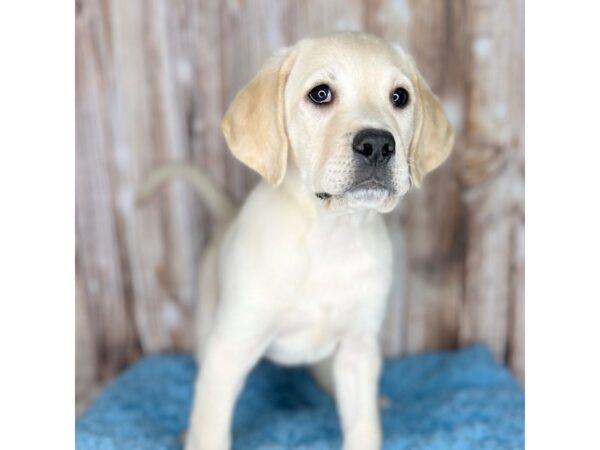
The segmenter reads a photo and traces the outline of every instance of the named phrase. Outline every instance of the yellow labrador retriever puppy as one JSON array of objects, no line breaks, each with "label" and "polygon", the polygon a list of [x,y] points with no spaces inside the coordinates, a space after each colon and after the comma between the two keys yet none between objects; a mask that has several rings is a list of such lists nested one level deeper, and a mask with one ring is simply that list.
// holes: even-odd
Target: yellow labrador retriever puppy
[{"label": "yellow labrador retriever puppy", "polygon": [[222,233],[211,244],[204,257],[200,281],[202,298],[197,317],[199,372],[185,449],[190,450],[222,450],[230,448],[232,413],[247,374],[262,356],[281,364],[313,364],[320,383],[334,391],[343,430],[343,445],[346,450],[380,449],[381,443],[377,389],[381,363],[378,335],[384,316],[392,274],[391,246],[381,213],[390,212],[407,191],[446,159],[453,145],[453,132],[439,102],[420,75],[412,59],[398,47],[368,34],[347,32],[302,41],[276,54],[237,96],[224,117],[222,128],[229,147],[238,159],[265,178],[252,191],[240,209],[193,167],[169,165],[152,174],[140,190],[140,198],[146,197],[169,178],[180,175],[191,181],[223,221]]}]

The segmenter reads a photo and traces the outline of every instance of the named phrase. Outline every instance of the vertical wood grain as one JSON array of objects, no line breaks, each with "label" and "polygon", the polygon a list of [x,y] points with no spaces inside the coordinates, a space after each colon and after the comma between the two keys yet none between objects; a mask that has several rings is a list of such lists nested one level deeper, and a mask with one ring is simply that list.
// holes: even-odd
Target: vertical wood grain
[{"label": "vertical wood grain", "polygon": [[162,0],[150,1],[111,2],[111,19],[113,27],[113,41],[119,43],[115,47],[115,91],[114,104],[116,120],[112,131],[115,138],[113,168],[119,201],[116,213],[123,235],[123,244],[127,249],[131,280],[131,294],[134,305],[134,315],[143,351],[150,352],[172,349],[181,350],[189,348],[191,341],[191,311],[196,291],[195,280],[197,263],[196,214],[195,205],[189,188],[177,184],[169,189],[159,200],[137,210],[133,203],[135,188],[143,176],[162,161],[189,160],[187,135],[181,99],[188,94],[176,77],[177,52],[171,41],[179,32],[168,33],[169,15],[175,10]]},{"label": "vertical wood grain", "polygon": [[488,344],[498,359],[510,365],[518,376],[523,378],[524,236],[523,211],[523,0],[334,0],[328,1],[258,0],[80,0],[77,5],[76,36],[77,152],[76,199],[77,265],[77,395],[82,395],[93,382],[106,379],[142,354],[165,350],[188,351],[191,346],[191,313],[198,294],[197,273],[201,253],[214,225],[209,212],[186,184],[175,182],[141,210],[132,205],[135,186],[150,169],[165,161],[191,161],[206,170],[215,183],[242,200],[258,178],[236,161],[227,150],[220,128],[221,118],[235,95],[273,52],[302,38],[340,30],[366,30],[402,45],[413,55],[423,75],[442,102],[457,133],[456,147],[450,159],[427,179],[423,187],[410,193],[398,209],[386,217],[393,237],[396,271],[383,337],[385,354],[395,355],[462,346],[479,341]]},{"label": "vertical wood grain", "polygon": [[[95,347],[98,375],[94,378],[105,379],[120,370],[139,355],[137,334],[133,322],[130,299],[127,294],[127,281],[128,268],[123,259],[127,250],[120,245],[115,210],[114,186],[110,171],[112,136],[110,129],[111,112],[110,107],[111,80],[106,68],[111,66],[111,54],[109,22],[103,14],[104,2],[87,2],[80,7],[76,23],[76,117],[76,231],[77,275],[80,282],[77,292],[77,310],[85,306],[87,319],[83,326],[90,331],[90,337],[95,343]],[[87,347],[87,330],[81,330],[76,334],[77,346]],[[89,364],[90,359],[77,359],[78,364]]]},{"label": "vertical wood grain", "polygon": [[[513,256],[521,252],[522,241],[518,238],[518,228],[522,226],[522,207],[523,109],[523,59],[515,50],[522,49],[523,6],[519,0],[500,2],[479,0],[467,2],[466,14],[469,33],[468,42],[470,46],[466,119],[467,132],[465,145],[458,154],[460,163],[459,174],[464,187],[462,194],[466,212],[467,245],[464,306],[462,313],[459,340],[461,345],[482,341],[488,344],[499,360],[503,361],[506,356],[512,318],[509,313],[520,305],[511,304],[511,289],[515,282]],[[518,301],[513,294],[513,302]]]},{"label": "vertical wood grain", "polygon": [[76,353],[76,363],[75,384],[76,390],[75,395],[76,401],[80,399],[84,399],[93,388],[98,380],[98,362],[97,345],[95,341],[90,322],[90,318],[87,306],[85,294],[79,274],[76,274],[76,307],[75,330],[77,338]]}]

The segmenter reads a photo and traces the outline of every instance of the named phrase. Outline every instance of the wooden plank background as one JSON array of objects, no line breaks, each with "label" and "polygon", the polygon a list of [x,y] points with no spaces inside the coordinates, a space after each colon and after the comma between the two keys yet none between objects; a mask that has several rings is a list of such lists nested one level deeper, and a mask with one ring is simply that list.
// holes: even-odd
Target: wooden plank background
[{"label": "wooden plank background", "polygon": [[219,123],[227,105],[273,51],[303,38],[337,30],[365,30],[397,42],[412,53],[426,79],[442,100],[458,135],[452,158],[387,217],[394,240],[397,264],[396,275],[383,341],[387,355],[400,355],[483,342],[522,379],[524,370],[524,13],[522,0],[304,0],[77,0],[76,5],[76,359],[77,398],[84,398],[96,384],[104,381],[143,354],[166,350],[187,351],[191,344],[191,312],[196,298],[198,261],[213,225],[207,210],[187,186],[176,182],[143,209],[134,208],[135,185],[154,167],[166,161],[190,161],[206,169],[215,182],[241,200],[258,179],[228,154]]}]

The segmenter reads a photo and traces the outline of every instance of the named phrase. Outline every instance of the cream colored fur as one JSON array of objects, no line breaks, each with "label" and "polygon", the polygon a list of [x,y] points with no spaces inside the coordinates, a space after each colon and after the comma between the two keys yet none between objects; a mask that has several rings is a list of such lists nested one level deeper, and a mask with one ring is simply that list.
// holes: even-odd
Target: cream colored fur
[{"label": "cream colored fur", "polygon": [[[247,374],[262,356],[282,364],[317,364],[315,372],[323,385],[335,391],[346,450],[379,449],[382,443],[377,402],[377,386],[381,363],[378,338],[392,276],[392,249],[381,213],[392,210],[412,184],[419,184],[425,175],[446,160],[453,144],[453,133],[437,98],[433,95],[412,61],[401,49],[375,37],[359,33],[340,33],[316,39],[306,39],[276,55],[238,95],[224,117],[223,130],[232,154],[264,177],[210,246],[204,258],[200,283],[202,301],[197,316],[199,373],[186,445],[186,450],[223,450],[231,448],[230,426],[235,403]],[[362,192],[351,189],[355,174],[355,158],[351,149],[352,137],[363,128],[385,129],[393,134],[396,144],[388,191]],[[172,167],[151,178],[142,194],[148,195],[170,176],[184,173],[207,199],[229,211],[233,205],[223,194],[208,188],[202,175],[192,170]],[[333,104],[319,108],[306,99],[313,86],[324,83],[331,85],[336,95]],[[408,90],[411,100],[406,108],[399,110],[390,104],[390,94],[398,85]],[[326,191],[331,197],[322,200],[314,194]]]}]

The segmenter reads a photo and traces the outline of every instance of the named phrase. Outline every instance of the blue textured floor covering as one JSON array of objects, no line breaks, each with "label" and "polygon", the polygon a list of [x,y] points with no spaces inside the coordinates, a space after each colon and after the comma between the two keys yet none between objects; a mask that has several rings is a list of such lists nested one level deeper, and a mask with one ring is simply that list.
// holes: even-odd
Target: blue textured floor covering
[{"label": "blue textured floor covering", "polygon": [[[386,361],[380,391],[392,400],[390,406],[382,412],[385,450],[467,450],[515,450],[524,448],[524,398],[522,390],[507,370],[496,364],[486,348],[478,346],[455,352],[437,353]],[[159,355],[144,359],[126,371],[111,383],[76,424],[76,449],[81,450],[166,450],[182,448],[178,435],[186,428],[191,403],[196,366],[191,357],[178,355]],[[340,430],[333,400],[319,390],[305,370],[300,368],[284,368],[263,362],[252,372],[236,408],[234,423],[234,449],[270,450],[283,449],[339,449],[341,445]]]}]

